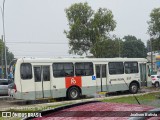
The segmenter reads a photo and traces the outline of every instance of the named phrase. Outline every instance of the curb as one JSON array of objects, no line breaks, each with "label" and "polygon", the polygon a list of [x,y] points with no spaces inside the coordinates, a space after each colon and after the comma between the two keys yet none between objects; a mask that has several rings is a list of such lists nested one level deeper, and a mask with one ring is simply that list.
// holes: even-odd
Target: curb
[{"label": "curb", "polygon": [[0,100],[9,100],[11,98],[8,96],[0,96]]},{"label": "curb", "polygon": [[[13,108],[16,110],[16,109],[19,110],[24,110],[28,108],[28,109],[32,108],[33,109],[35,108],[44,109],[48,108],[49,110],[49,106],[64,104],[72,104],[84,102],[97,101],[103,100],[106,99],[112,99],[125,97],[134,96],[138,96],[147,94],[160,92],[160,91],[154,91],[150,92],[142,93],[135,94],[123,95],[117,96],[105,97],[103,96],[99,98],[93,98],[85,99],[77,100],[67,101],[55,102],[49,103],[35,104],[27,105],[16,107]],[[3,108],[3,111],[8,110],[9,110],[14,107],[7,107],[9,108]]]}]

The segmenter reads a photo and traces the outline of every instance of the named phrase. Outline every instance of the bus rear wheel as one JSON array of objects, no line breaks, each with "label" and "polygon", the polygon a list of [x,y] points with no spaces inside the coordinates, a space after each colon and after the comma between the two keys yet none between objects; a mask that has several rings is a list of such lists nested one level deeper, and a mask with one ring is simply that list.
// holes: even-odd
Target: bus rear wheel
[{"label": "bus rear wheel", "polygon": [[78,88],[76,87],[71,87],[71,89],[70,87],[67,93],[67,95],[68,99],[73,100],[78,99],[80,96],[80,92]]},{"label": "bus rear wheel", "polygon": [[159,87],[159,82],[155,82],[155,87]]},{"label": "bus rear wheel", "polygon": [[138,92],[138,84],[136,83],[131,83],[131,86],[130,84],[129,89],[130,93],[135,94]]}]

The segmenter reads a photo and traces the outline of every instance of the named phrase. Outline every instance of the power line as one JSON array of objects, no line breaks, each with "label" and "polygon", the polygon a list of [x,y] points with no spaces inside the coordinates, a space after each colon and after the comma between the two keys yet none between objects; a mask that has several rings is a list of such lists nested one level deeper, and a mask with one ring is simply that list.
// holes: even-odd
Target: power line
[{"label": "power line", "polygon": [[[14,52],[18,53],[16,52],[20,53],[18,52],[23,53],[27,53],[25,52],[30,53],[28,52],[35,53],[53,53],[53,51],[29,51],[17,50],[12,50],[10,51]],[[60,52],[55,52],[58,53],[62,53],[64,51]]]},{"label": "power line", "polygon": [[8,44],[67,44],[69,43],[56,42],[19,42],[15,41],[17,42],[5,42]]}]

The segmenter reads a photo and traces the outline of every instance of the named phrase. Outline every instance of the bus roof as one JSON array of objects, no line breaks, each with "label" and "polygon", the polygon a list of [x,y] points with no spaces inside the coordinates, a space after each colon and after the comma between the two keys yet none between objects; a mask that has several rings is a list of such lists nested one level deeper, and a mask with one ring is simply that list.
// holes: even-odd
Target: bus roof
[{"label": "bus roof", "polygon": [[143,62],[147,62],[147,59],[143,58],[20,58],[18,59],[17,60],[17,61],[22,62],[111,62],[126,61],[132,61]]}]

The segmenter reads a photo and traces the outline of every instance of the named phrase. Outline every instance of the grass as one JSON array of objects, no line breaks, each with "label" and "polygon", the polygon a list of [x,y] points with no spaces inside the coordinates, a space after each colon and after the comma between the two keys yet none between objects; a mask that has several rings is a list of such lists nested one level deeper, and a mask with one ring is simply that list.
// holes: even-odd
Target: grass
[{"label": "grass", "polygon": [[[137,95],[135,99],[135,97],[133,96],[119,98],[109,99],[105,99],[101,101],[106,102],[122,103],[135,104],[139,104],[138,103],[136,100],[136,99],[137,98],[140,103],[140,104],[153,106],[156,107],[160,107],[160,104],[156,102],[160,102],[160,99],[156,96],[160,96],[160,95],[159,91],[158,93],[152,93],[138,96]],[[155,101],[155,105],[154,103]]]}]

